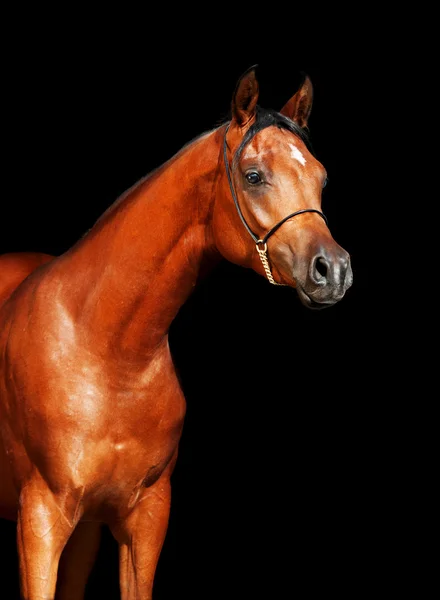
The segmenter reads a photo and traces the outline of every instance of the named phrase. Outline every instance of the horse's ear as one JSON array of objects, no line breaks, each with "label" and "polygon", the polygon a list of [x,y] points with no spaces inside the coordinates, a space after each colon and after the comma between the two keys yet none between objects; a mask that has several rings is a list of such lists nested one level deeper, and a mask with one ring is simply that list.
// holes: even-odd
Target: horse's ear
[{"label": "horse's ear", "polygon": [[280,112],[280,113],[294,121],[301,127],[303,128],[308,126],[308,120],[311,112],[313,99],[313,87],[310,79],[306,74],[304,76],[303,82],[298,90],[283,107]]},{"label": "horse's ear", "polygon": [[256,74],[256,64],[243,74],[238,81],[233,95],[231,107],[232,111],[232,116],[240,127],[244,127],[255,114],[259,93],[259,86]]}]

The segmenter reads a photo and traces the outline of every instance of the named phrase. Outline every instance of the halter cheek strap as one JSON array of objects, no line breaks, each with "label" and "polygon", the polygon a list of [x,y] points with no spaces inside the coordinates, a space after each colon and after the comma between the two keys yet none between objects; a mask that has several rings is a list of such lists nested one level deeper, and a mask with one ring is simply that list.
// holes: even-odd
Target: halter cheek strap
[{"label": "halter cheek strap", "polygon": [[328,225],[327,217],[319,210],[311,208],[302,209],[288,215],[277,223],[265,234],[263,238],[256,236],[247,223],[241,210],[235,191],[232,179],[231,171],[229,165],[227,157],[227,147],[226,136],[229,128],[229,124],[225,131],[223,151],[225,167],[231,193],[238,213],[246,229],[255,242],[257,251],[259,255],[269,282],[274,285],[285,285],[276,282],[272,275],[268,259],[267,250],[267,241],[271,235],[275,233],[286,221],[300,214],[308,212],[314,212],[320,215]]}]

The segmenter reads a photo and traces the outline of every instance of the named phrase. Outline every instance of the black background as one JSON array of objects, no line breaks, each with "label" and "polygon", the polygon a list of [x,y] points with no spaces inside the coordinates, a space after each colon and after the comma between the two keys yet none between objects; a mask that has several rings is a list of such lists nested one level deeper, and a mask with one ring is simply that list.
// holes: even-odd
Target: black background
[{"label": "black background", "polygon": [[[153,42],[154,22],[143,32],[117,28],[99,37],[85,26],[68,34],[64,28],[15,37],[10,43],[4,72],[3,145],[6,155],[3,164],[3,189],[0,220],[0,252],[31,250],[59,254],[69,248],[125,189],[173,155],[190,139],[213,127],[228,114],[232,93],[239,75],[252,64],[260,64],[261,106],[279,109],[296,90],[303,70],[309,74],[316,90],[310,125],[315,152],[330,174],[322,205],[335,239],[351,253],[355,283],[340,304],[320,312],[310,312],[300,304],[293,289],[276,288],[252,272],[224,262],[203,281],[181,311],[171,329],[170,342],[189,406],[178,461],[172,480],[173,495],[170,525],[156,575],[155,600],[178,598],[276,598],[306,588],[308,598],[330,591],[352,598],[375,591],[381,576],[389,574],[396,541],[396,507],[392,487],[399,461],[390,431],[394,415],[394,398],[385,391],[392,383],[389,378],[387,308],[381,304],[376,275],[381,266],[371,256],[378,237],[377,222],[366,217],[373,197],[377,198],[379,175],[367,169],[377,148],[371,141],[371,96],[366,90],[381,77],[384,61],[353,51],[332,54],[326,45],[312,55],[249,49],[246,31],[240,31],[240,44],[234,43],[234,28],[182,36],[179,43],[162,27]],[[106,530],[86,598],[118,599],[117,548]],[[10,551],[2,564],[2,582],[11,600],[18,597],[14,525],[2,521],[0,533]]]}]

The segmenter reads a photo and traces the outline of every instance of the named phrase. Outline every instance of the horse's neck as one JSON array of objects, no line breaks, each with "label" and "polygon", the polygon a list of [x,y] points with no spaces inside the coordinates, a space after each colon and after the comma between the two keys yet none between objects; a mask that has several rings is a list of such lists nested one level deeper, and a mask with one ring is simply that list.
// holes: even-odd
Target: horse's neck
[{"label": "horse's neck", "polygon": [[195,141],[148,178],[130,190],[104,214],[91,230],[60,262],[60,268],[74,279],[68,287],[69,293],[68,302],[70,310],[85,336],[92,336],[94,346],[102,353],[107,351],[129,359],[151,353],[161,343],[178,311],[190,294],[196,284],[202,266],[208,257],[218,258],[210,233],[209,223],[219,166],[221,132],[214,131]]}]

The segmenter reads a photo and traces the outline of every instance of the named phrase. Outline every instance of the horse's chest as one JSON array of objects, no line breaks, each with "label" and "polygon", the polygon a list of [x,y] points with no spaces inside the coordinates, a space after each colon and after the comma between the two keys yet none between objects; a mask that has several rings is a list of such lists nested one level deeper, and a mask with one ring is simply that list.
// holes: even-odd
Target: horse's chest
[{"label": "horse's chest", "polygon": [[174,389],[170,389],[168,393],[154,397],[150,397],[129,414],[119,416],[110,430],[106,439],[107,451],[102,455],[104,459],[96,473],[100,480],[104,490],[104,505],[113,505],[114,501],[125,509],[130,509],[137,503],[142,494],[142,490],[155,484],[176,456],[184,421],[185,407],[183,396]]},{"label": "horse's chest", "polygon": [[102,360],[81,349],[58,354],[55,360],[50,353],[38,353],[38,377],[30,377],[23,361],[15,361],[11,367],[14,376],[10,379],[14,384],[9,392],[10,404],[14,407],[13,422],[22,421],[30,451],[44,457],[44,477],[52,487],[73,487],[88,490],[97,503],[107,502],[109,494],[119,498],[130,495],[135,486],[149,485],[158,478],[175,453],[180,439],[185,413],[185,401],[175,372],[168,346],[165,342],[144,366],[129,365],[121,360]]},{"label": "horse's chest", "polygon": [[[156,449],[179,440],[182,428],[185,414],[185,402],[180,389],[170,385],[169,389],[162,390],[155,388],[144,390],[140,393],[128,393],[129,402],[119,402],[119,408],[113,412],[115,418],[108,421],[108,435],[114,442],[115,450],[122,456],[134,453],[156,452]],[[124,395],[128,392],[119,392],[119,398]],[[120,408],[122,403],[125,408]]]},{"label": "horse's chest", "polygon": [[180,433],[185,413],[185,401],[171,360],[166,356],[155,359],[141,375],[133,376],[128,379],[125,374],[111,379],[106,386],[106,392],[109,399],[108,413],[111,418],[108,423],[113,430],[116,440],[119,432],[122,438],[130,440],[136,440],[137,444],[149,447],[154,443],[170,436],[174,437]]},{"label": "horse's chest", "polygon": [[186,405],[184,397],[171,362],[161,361],[160,369],[154,369],[149,375],[149,380],[141,379],[136,386],[128,388],[120,385],[115,394],[117,409],[113,407],[112,417],[107,422],[109,428],[106,433],[106,438],[109,442],[109,456],[112,463],[112,473],[114,478],[148,487],[158,479],[176,451],[183,427]]}]

